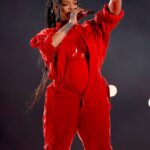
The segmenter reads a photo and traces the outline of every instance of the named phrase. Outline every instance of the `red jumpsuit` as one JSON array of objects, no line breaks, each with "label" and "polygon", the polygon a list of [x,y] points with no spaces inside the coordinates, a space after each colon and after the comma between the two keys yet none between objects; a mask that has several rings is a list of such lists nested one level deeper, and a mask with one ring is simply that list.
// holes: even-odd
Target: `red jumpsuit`
[{"label": "red jumpsuit", "polygon": [[82,142],[83,145],[86,150],[112,150],[111,142],[110,123],[110,112],[111,106],[109,94],[109,87],[107,82],[101,73],[102,66],[105,58],[109,42],[110,33],[117,25],[124,15],[124,11],[121,10],[120,14],[116,16],[110,13],[108,9],[108,4],[105,4],[103,8],[95,14],[93,19],[85,21],[83,24],[77,24],[71,29],[58,47],[56,48],[52,46],[52,35],[61,28],[61,23],[57,23],[55,28],[44,28],[31,39],[30,44],[32,48],[38,48],[41,55],[45,63],[49,69],[49,79],[53,80],[48,86],[46,90],[43,117],[43,123],[44,145],[44,150],[70,150],[73,139],[76,133],[77,133]]}]

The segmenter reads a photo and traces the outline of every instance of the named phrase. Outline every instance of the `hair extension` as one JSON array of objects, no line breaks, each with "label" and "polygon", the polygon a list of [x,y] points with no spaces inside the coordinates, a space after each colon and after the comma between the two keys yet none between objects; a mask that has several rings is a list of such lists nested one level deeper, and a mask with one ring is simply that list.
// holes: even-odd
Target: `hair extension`
[{"label": "hair extension", "polygon": [[[36,87],[32,96],[34,97],[32,102],[27,111],[25,112],[27,112],[33,108],[33,107],[39,100],[45,91],[47,86],[49,83],[48,72],[49,70],[45,64],[44,65],[44,66],[42,70],[43,73],[42,78],[40,82],[40,83],[37,88]],[[56,26],[56,23],[61,21],[60,16],[60,7],[59,9],[59,13],[57,17],[54,11],[53,6],[54,2],[56,2],[56,0],[47,0],[45,11],[46,23],[46,27],[51,28]],[[61,4],[61,0],[57,0],[58,4]],[[42,61],[41,55],[40,58]],[[78,4],[79,4],[79,0],[78,0]]]},{"label": "hair extension", "polygon": [[[45,91],[48,84],[49,84],[48,71],[49,71],[46,65],[44,64],[43,68],[42,69],[43,74],[40,83],[37,88],[35,88],[34,92],[31,99],[33,98],[33,100],[29,107],[28,106],[28,110],[26,112],[30,111],[33,107],[39,100]],[[56,26],[56,22],[60,20],[60,17],[59,19],[58,17],[56,21],[56,17],[53,7],[53,3],[54,4],[53,0],[47,0],[46,8],[45,9],[46,23],[46,27],[51,28],[51,27],[55,27]],[[41,56],[40,54],[40,59],[42,60]]]}]

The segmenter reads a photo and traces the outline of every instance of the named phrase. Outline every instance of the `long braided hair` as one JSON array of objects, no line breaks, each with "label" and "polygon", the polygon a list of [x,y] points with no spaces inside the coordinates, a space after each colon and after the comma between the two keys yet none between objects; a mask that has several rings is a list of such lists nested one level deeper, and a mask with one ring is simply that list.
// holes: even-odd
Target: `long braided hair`
[{"label": "long braided hair", "polygon": [[[34,97],[32,102],[28,108],[26,112],[30,111],[33,107],[39,100],[43,94],[46,89],[46,88],[49,83],[48,72],[49,70],[45,64],[44,65],[44,66],[42,70],[43,73],[41,81],[37,88],[35,89],[33,94],[32,97]],[[51,28],[51,27],[55,27],[56,26],[56,22],[59,22],[60,20],[60,9],[59,11],[59,15],[56,16],[56,15],[53,8],[54,0],[47,0],[45,11],[46,21],[46,27]],[[58,0],[58,1],[60,5],[60,1],[62,0]],[[42,60],[41,56],[40,54],[40,59]]]},{"label": "long braided hair", "polygon": [[[59,9],[58,14],[56,15],[53,8],[54,3],[58,2],[56,3],[59,5],[60,5],[62,1],[63,0],[47,0],[45,11],[46,21],[46,25],[48,28],[55,27],[57,22],[60,22],[61,21],[60,12],[60,6]],[[33,107],[39,100],[43,94],[46,89],[47,85],[49,84],[49,80],[48,75],[49,70],[45,64],[44,63],[43,71],[42,69],[43,73],[42,78],[40,83],[38,87],[34,90],[33,97],[34,97],[32,102],[30,106],[29,106],[27,111],[26,112],[30,111]],[[79,0],[77,2],[79,5]],[[40,58],[42,61],[41,55]]]}]

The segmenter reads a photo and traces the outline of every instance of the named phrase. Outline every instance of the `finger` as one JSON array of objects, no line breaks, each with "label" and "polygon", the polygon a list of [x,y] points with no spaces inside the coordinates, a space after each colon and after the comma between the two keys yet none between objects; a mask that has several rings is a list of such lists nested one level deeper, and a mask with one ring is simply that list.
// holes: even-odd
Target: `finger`
[{"label": "finger", "polygon": [[78,14],[82,14],[87,13],[83,10],[85,9],[81,9],[81,10],[76,13]]},{"label": "finger", "polygon": [[83,10],[81,10],[76,13],[79,14],[83,13]]},{"label": "finger", "polygon": [[78,20],[88,15],[89,14],[78,14],[77,16],[77,20]]},{"label": "finger", "polygon": [[82,15],[87,15],[88,13],[88,12],[81,10],[83,11],[81,11],[77,14]]}]

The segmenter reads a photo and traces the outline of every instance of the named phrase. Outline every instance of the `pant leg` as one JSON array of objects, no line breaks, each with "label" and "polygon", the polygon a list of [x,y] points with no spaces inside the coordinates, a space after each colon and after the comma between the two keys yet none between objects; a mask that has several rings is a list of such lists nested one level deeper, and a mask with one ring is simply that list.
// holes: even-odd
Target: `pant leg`
[{"label": "pant leg", "polygon": [[63,91],[55,92],[51,85],[47,91],[46,94],[44,107],[43,120],[43,124],[44,144],[44,150],[70,150],[71,145],[74,137],[77,130],[78,119],[79,115],[79,110],[80,104],[78,96],[72,94],[68,94],[68,93]]},{"label": "pant leg", "polygon": [[86,107],[86,105],[82,108],[82,112],[78,129],[77,133],[83,144],[85,150],[112,150],[111,139],[110,126],[111,128],[110,121],[110,106],[107,100],[102,100],[98,98],[98,95],[95,95],[91,101],[90,105],[92,105],[90,108],[90,109]]}]

